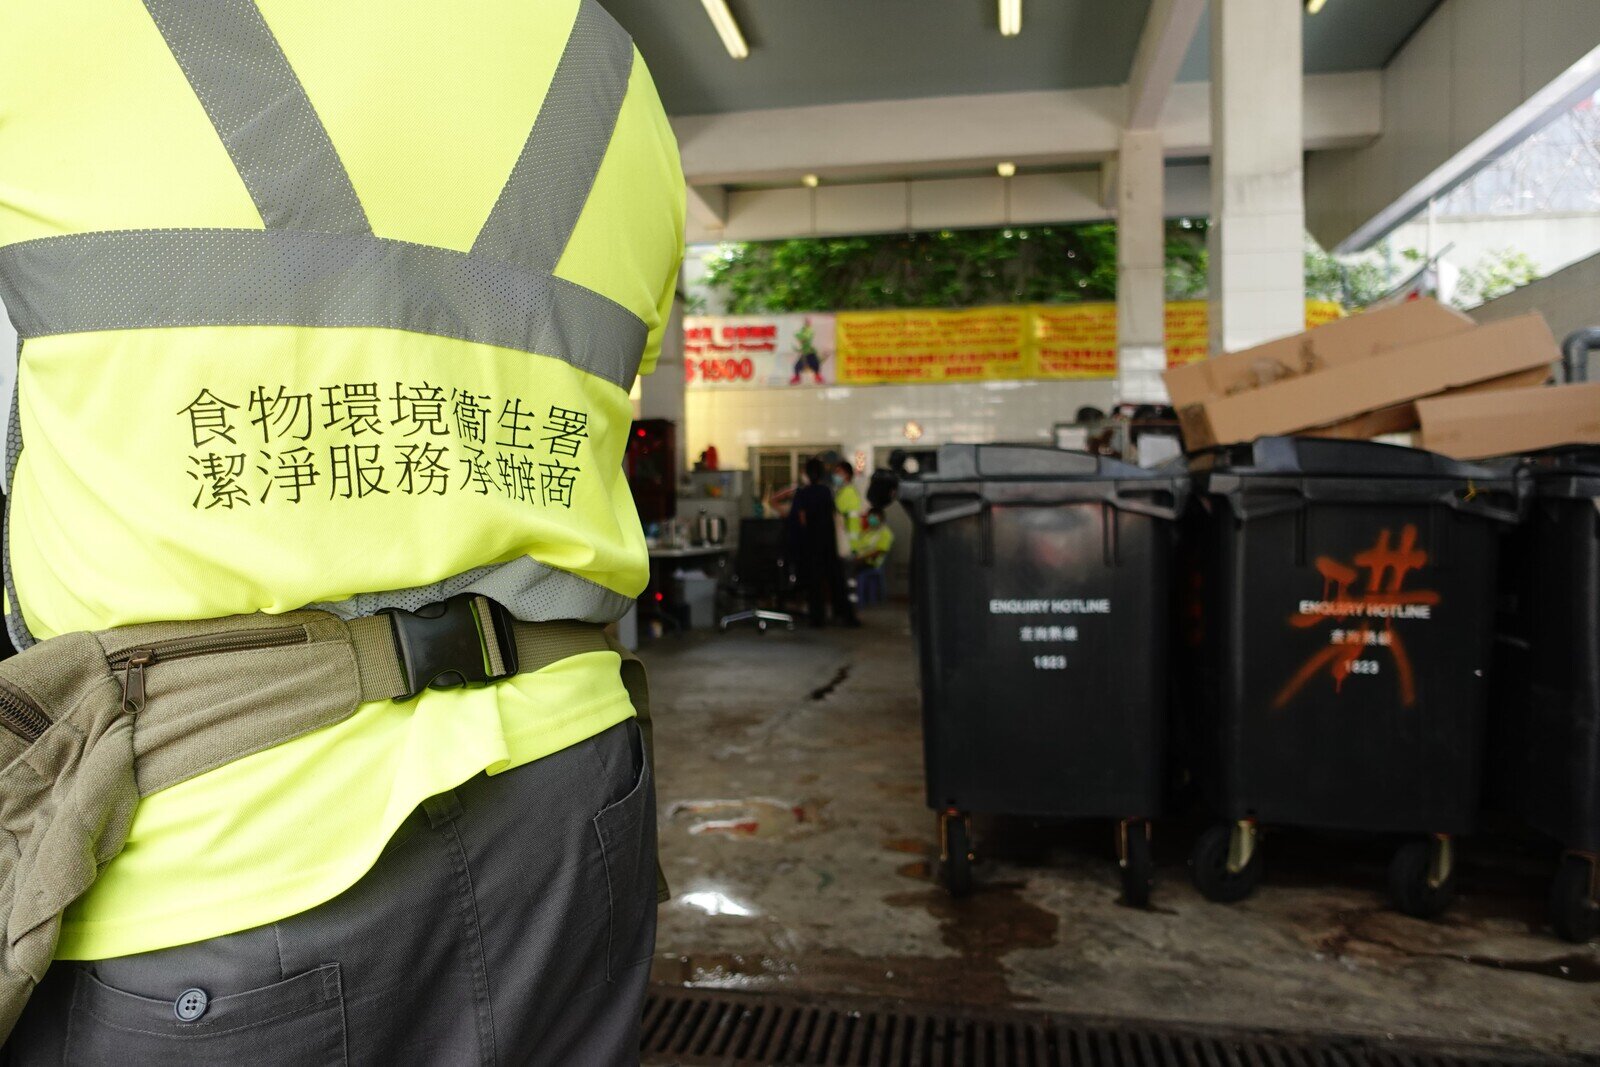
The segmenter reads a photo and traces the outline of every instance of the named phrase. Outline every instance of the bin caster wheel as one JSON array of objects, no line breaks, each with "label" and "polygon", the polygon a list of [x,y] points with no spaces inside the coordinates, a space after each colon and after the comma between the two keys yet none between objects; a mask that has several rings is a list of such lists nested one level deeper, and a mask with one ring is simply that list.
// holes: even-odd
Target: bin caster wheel
[{"label": "bin caster wheel", "polygon": [[972,865],[975,858],[971,848],[968,818],[957,812],[949,812],[940,816],[941,848],[939,871],[940,882],[951,896],[958,898],[969,896],[973,889]]},{"label": "bin caster wheel", "polygon": [[1250,897],[1260,885],[1264,874],[1264,862],[1259,853],[1256,828],[1251,822],[1242,822],[1232,825],[1215,825],[1203,832],[1195,844],[1191,860],[1193,882],[1204,898],[1217,903],[1237,903]]},{"label": "bin caster wheel", "polygon": [[1132,907],[1145,908],[1149,907],[1154,881],[1154,866],[1150,823],[1142,818],[1121,821],[1118,830],[1119,863],[1124,903]]},{"label": "bin caster wheel", "polygon": [[1397,850],[1389,869],[1389,892],[1395,908],[1403,914],[1420,919],[1434,919],[1444,913],[1454,901],[1457,891],[1454,864],[1454,841],[1447,835],[1439,835],[1431,839],[1408,842]]},{"label": "bin caster wheel", "polygon": [[1549,918],[1557,935],[1567,941],[1580,944],[1593,940],[1600,932],[1600,870],[1600,862],[1593,856],[1569,852],[1563,856],[1552,884],[1549,902]]},{"label": "bin caster wheel", "polygon": [[758,634],[765,635],[768,629],[768,623],[764,620],[757,620],[757,626],[756,626]]}]

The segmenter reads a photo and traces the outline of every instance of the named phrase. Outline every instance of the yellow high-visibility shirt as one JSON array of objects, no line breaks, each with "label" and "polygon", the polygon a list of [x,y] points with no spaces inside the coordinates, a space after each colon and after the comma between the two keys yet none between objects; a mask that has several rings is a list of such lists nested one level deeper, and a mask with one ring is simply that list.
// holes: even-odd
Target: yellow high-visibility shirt
[{"label": "yellow high-visibility shirt", "polygon": [[862,510],[862,498],[853,484],[846,484],[835,492],[834,498],[836,509],[844,519],[847,532],[852,541],[860,533],[862,524],[861,514]]},{"label": "yellow high-visibility shirt", "polygon": [[874,566],[879,565],[892,549],[894,542],[894,533],[886,523],[881,523],[875,528],[866,527],[854,541],[855,554]]},{"label": "yellow high-visibility shirt", "polygon": [[[516,565],[605,605],[624,604],[646,585],[647,553],[620,463],[632,414],[627,387],[547,355],[439,332],[370,326],[198,325],[23,335],[18,386],[21,441],[11,496],[10,604],[38,640],[67,631],[343,603],[388,591],[428,587],[479,569]],[[266,924],[323,903],[358,881],[412,809],[481,772],[500,773],[586,739],[633,715],[613,654],[596,652],[479,690],[425,693],[411,704],[369,703],[345,721],[208,772],[142,800],[125,847],[64,918],[59,956],[91,960],[168,947]],[[376,237],[426,251],[472,249],[533,128],[579,14],[579,0],[487,0],[455,7],[424,0],[255,0],[327,134]],[[145,5],[127,0],[0,4],[0,246],[105,231],[261,231],[266,223],[218,131]],[[583,299],[600,298],[638,317],[646,373],[660,351],[683,249],[684,187],[674,137],[648,72],[635,51],[614,132],[553,277]]]}]

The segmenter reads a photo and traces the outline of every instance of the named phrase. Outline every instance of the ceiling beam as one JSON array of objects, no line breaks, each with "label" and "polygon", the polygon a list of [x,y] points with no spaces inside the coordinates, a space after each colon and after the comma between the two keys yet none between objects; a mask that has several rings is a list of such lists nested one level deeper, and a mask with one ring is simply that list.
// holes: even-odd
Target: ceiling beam
[{"label": "ceiling beam", "polygon": [[1129,129],[1151,129],[1158,125],[1186,54],[1193,40],[1204,9],[1204,0],[1154,0],[1138,45],[1130,72],[1127,114],[1125,124]]},{"label": "ceiling beam", "polygon": [[[690,220],[687,237],[688,244],[882,233],[949,228],[1041,225],[1112,218],[1113,210],[1103,204],[1103,179],[1093,169],[1059,173],[1024,173],[1007,180],[996,176],[823,185],[816,190],[794,187],[730,191],[726,227],[709,230]],[[1168,217],[1203,216],[1210,210],[1209,172],[1205,164],[1179,164],[1166,167],[1164,210]]]},{"label": "ceiling beam", "polygon": [[[818,174],[826,181],[908,179],[966,171],[987,172],[1003,160],[1034,167],[1097,163],[1115,156],[1126,113],[1126,92],[1121,86],[1088,89],[990,94],[749,111],[673,118],[687,177],[694,185],[798,184],[805,174]],[[1382,132],[1381,77],[1378,71],[1309,75],[1304,82],[1306,150],[1367,145]],[[1158,125],[1168,158],[1204,158],[1210,154],[1209,83],[1175,84]]]},{"label": "ceiling beam", "polygon": [[687,189],[687,207],[689,222],[702,231],[722,230],[726,225],[728,208],[728,190],[722,185],[691,185]]},{"label": "ceiling beam", "polygon": [[1099,174],[1100,179],[1099,192],[1100,205],[1108,211],[1114,211],[1117,201],[1120,170],[1118,158],[1114,157],[1101,163]]}]

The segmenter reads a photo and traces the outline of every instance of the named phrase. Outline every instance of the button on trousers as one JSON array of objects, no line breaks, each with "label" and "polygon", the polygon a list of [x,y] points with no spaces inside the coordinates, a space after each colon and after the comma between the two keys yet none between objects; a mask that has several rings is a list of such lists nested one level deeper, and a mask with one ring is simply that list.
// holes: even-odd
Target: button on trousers
[{"label": "button on trousers", "polygon": [[656,931],[654,784],[637,727],[631,720],[571,748],[498,776],[480,775],[458,789],[431,799],[408,819],[369,874],[344,894],[316,908],[274,924],[194,944],[111,960],[56,963],[31,1000],[6,1050],[11,1065],[187,1065],[460,1064],[617,1065],[638,1063],[639,1024]]}]

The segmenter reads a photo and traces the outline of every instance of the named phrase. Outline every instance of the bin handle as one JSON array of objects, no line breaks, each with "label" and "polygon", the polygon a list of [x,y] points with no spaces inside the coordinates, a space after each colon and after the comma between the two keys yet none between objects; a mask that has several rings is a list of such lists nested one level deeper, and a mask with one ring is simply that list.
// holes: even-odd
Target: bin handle
[{"label": "bin handle", "polygon": [[1508,524],[1519,524],[1525,516],[1528,486],[1522,469],[1518,468],[1515,475],[1517,486],[1514,492],[1514,504],[1508,508],[1497,505],[1480,496],[1469,481],[1467,495],[1451,494],[1448,499],[1450,506],[1456,511]]},{"label": "bin handle", "polygon": [[[1168,521],[1176,521],[1186,503],[1186,493],[1182,487],[1164,486],[1146,488],[1141,486],[1119,485],[1108,490],[1100,497],[1105,503],[1124,511]],[[935,497],[929,496],[922,504],[922,521],[929,526],[980,516],[987,512],[994,503],[986,498],[971,499],[966,503],[937,510],[930,506]],[[1171,505],[1160,504],[1139,498],[1159,493],[1171,493],[1174,499]]]},{"label": "bin handle", "polygon": [[1258,489],[1252,494],[1258,498],[1270,495],[1273,499],[1260,502],[1247,507],[1241,494],[1227,494],[1228,505],[1237,519],[1242,522],[1299,511],[1307,505],[1308,497],[1303,487],[1283,487],[1265,491]]},{"label": "bin handle", "polygon": [[[1118,484],[1109,495],[1108,503],[1122,511],[1175,522],[1184,509],[1186,501],[1186,491],[1180,486],[1169,485],[1145,487]],[[1170,493],[1174,499],[1172,505],[1163,505],[1140,499],[1145,496],[1152,496],[1161,493]]]},{"label": "bin handle", "polygon": [[[1503,498],[1505,493],[1478,494],[1469,480],[1465,493],[1452,489],[1440,491],[1431,499],[1460,513],[1469,514],[1499,522],[1514,524],[1522,521],[1528,497],[1528,477],[1520,470],[1516,475],[1516,486],[1512,493],[1513,503],[1508,507],[1492,502],[1497,497]],[[1296,511],[1322,498],[1314,484],[1303,483],[1297,486],[1256,487],[1249,495],[1256,500],[1246,505],[1243,494],[1225,492],[1230,508],[1239,521],[1248,521]]]},{"label": "bin handle", "polygon": [[936,511],[929,507],[930,500],[923,503],[923,521],[926,526],[933,526],[968,518],[980,516],[986,512],[989,506],[987,502],[979,499],[967,503]]}]

